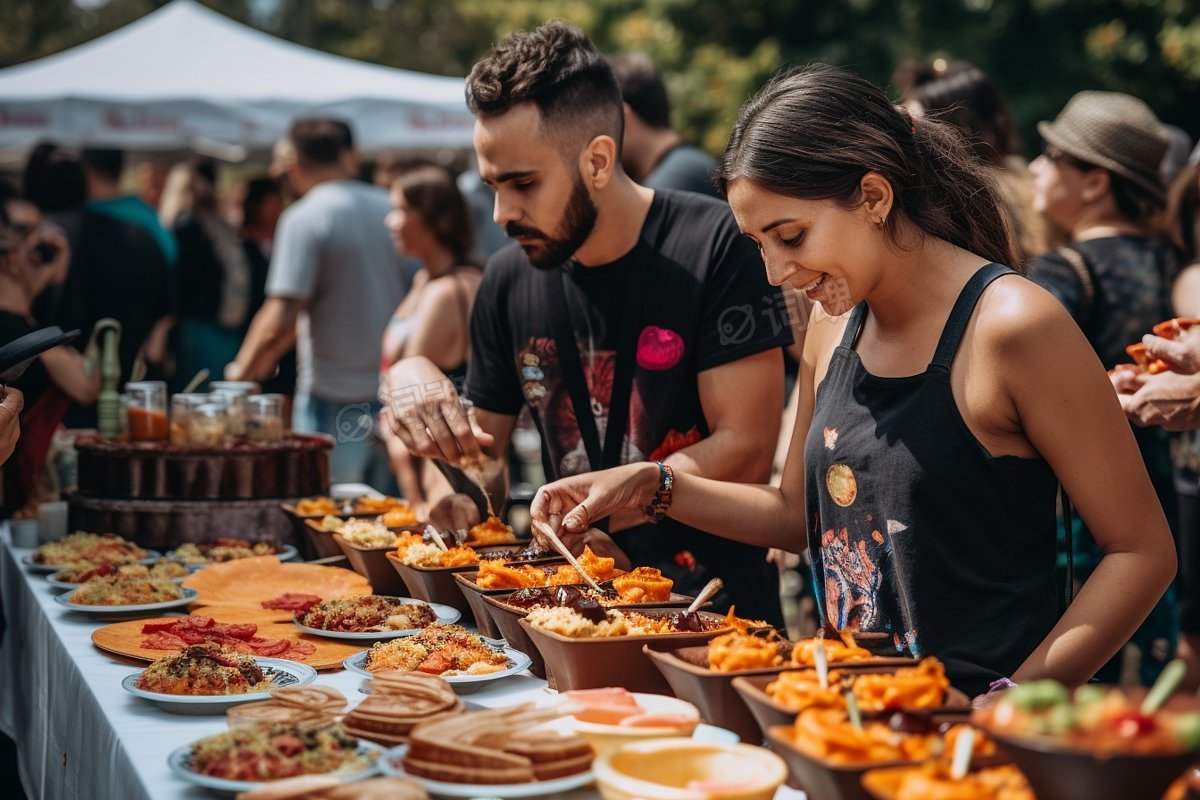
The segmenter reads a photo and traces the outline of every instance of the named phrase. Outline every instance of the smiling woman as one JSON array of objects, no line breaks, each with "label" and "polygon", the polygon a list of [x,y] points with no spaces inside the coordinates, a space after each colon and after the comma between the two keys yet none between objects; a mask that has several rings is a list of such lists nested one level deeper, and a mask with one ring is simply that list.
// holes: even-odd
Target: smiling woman
[{"label": "smiling woman", "polygon": [[[1002,265],[1019,263],[998,192],[956,133],[935,120],[915,120],[872,84],[844,70],[818,65],[782,76],[745,105],[734,128],[718,174],[740,228],[760,247],[769,279],[805,291],[824,311],[807,330],[795,430],[780,488],[723,483],[676,471],[664,501],[659,465],[637,464],[563,480],[541,489],[532,514],[575,531],[619,509],[653,506],[689,525],[743,542],[812,552],[819,613],[827,627],[887,633],[898,650],[914,657],[938,656],[955,686],[977,694],[1004,676],[1084,682],[1116,651],[1161,595],[1174,573],[1174,548],[1163,515],[1106,377],[1074,322],[1051,296]],[[1065,614],[1056,601],[1054,519],[1058,477],[1095,530],[1105,558]]]}]

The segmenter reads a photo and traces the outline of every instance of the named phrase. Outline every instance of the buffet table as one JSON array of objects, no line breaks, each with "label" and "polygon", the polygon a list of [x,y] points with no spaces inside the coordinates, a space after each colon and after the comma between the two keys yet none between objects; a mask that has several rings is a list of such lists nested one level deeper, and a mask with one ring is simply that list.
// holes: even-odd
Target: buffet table
[{"label": "buffet table", "polygon": [[[8,624],[0,651],[0,729],[17,742],[21,780],[29,798],[111,797],[138,800],[153,798],[211,798],[216,796],[175,776],[167,766],[167,755],[178,747],[226,729],[224,715],[192,717],[168,713],[123,691],[120,680],[138,669],[137,663],[120,661],[94,647],[89,636],[101,623],[60,607],[43,575],[29,572],[19,561],[33,550],[13,547],[6,523],[0,531],[0,600]],[[489,684],[463,698],[480,706],[504,706],[545,697],[545,682],[526,673]],[[316,683],[338,688],[352,703],[363,696],[358,690],[363,678],[347,671],[321,672]],[[600,795],[592,788],[557,796],[574,800],[595,800]],[[776,800],[799,800],[804,794],[783,788]],[[480,786],[480,797],[488,796],[487,787]]]}]

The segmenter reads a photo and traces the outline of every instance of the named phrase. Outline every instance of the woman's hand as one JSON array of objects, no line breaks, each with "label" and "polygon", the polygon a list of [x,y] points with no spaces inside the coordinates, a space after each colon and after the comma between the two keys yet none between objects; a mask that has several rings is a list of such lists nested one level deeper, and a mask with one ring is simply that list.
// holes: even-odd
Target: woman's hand
[{"label": "woman's hand", "polygon": [[1200,337],[1194,336],[1186,336],[1181,339],[1168,339],[1151,334],[1146,334],[1141,342],[1146,346],[1147,355],[1167,361],[1172,367],[1173,371],[1182,374],[1190,375],[1200,372]]},{"label": "woman's hand", "polygon": [[430,507],[428,518],[430,524],[439,531],[450,530],[456,532],[460,530],[468,531],[480,522],[480,512],[474,502],[468,495],[456,493],[444,497]]},{"label": "woman's hand", "polygon": [[531,504],[532,517],[549,525],[557,532],[561,529],[569,533],[583,533],[594,522],[622,509],[640,510],[651,503],[659,484],[659,469],[655,463],[643,462],[562,479],[542,487]]},{"label": "woman's hand", "polygon": [[6,392],[0,404],[0,464],[5,463],[15,450],[20,434],[20,425],[19,421],[20,413],[23,408],[24,400],[22,392],[12,387],[6,387]]},{"label": "woman's hand", "polygon": [[390,367],[386,375],[386,404],[391,410],[391,429],[413,455],[441,460],[455,466],[483,461],[484,449],[495,445],[494,437],[480,429],[462,404],[452,381],[426,357],[416,356],[402,359]]}]

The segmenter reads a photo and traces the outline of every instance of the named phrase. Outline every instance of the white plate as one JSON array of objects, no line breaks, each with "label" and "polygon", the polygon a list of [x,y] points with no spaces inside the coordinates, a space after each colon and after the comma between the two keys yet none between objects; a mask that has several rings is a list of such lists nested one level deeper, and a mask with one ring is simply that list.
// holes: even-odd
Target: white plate
[{"label": "white plate", "polygon": [[[177,776],[188,782],[207,788],[228,793],[248,792],[270,785],[272,781],[264,782],[236,781],[207,776],[197,772],[192,768],[193,752],[191,745],[186,745],[171,752],[168,758],[168,765]],[[345,782],[355,781],[377,774],[379,770],[377,764],[378,759],[371,755],[379,752],[379,748],[359,744],[359,753],[367,757],[372,762],[372,766],[360,772],[331,775]]]},{"label": "white plate", "polygon": [[[20,559],[21,563],[31,571],[37,573],[43,573],[48,574],[58,572],[66,566],[59,564],[53,565],[34,563],[32,559],[33,553],[25,555]],[[143,564],[149,566],[163,556],[159,551],[147,549],[149,556],[145,558],[137,560],[137,563]]]},{"label": "white plate", "polygon": [[232,706],[247,702],[270,699],[270,690],[287,686],[309,684],[317,678],[316,670],[304,664],[283,659],[255,657],[255,661],[270,681],[270,687],[264,691],[233,695],[178,695],[148,691],[137,687],[135,683],[142,673],[132,673],[122,680],[121,686],[132,695],[155,702],[162,710],[182,714],[216,714],[223,713]]},{"label": "white plate", "polygon": [[[82,587],[83,583],[76,583],[57,580],[51,575],[46,575],[46,581],[50,586],[58,590],[63,590],[70,591]],[[186,577],[181,577],[165,579],[177,585],[182,584]]]},{"label": "white plate", "polygon": [[377,763],[385,776],[400,777],[417,782],[432,795],[451,798],[465,798],[496,797],[508,800],[556,794],[587,786],[593,782],[593,774],[591,770],[560,778],[532,783],[510,784],[466,784],[442,782],[408,774],[404,769],[402,759],[409,745],[401,745],[386,752]]},{"label": "white plate", "polygon": [[68,599],[74,592],[55,595],[54,600],[60,605],[72,611],[99,616],[153,616],[160,611],[185,607],[200,596],[197,590],[181,586],[183,594],[181,599],[154,603],[122,606],[84,605],[70,603]]},{"label": "white plate", "polygon": [[[277,549],[276,553],[269,555],[274,555],[279,561],[284,562],[294,560],[298,555],[298,551],[296,547],[289,544]],[[231,563],[227,561],[223,562],[190,563],[180,562],[191,571],[195,572],[207,566],[217,563]],[[173,555],[174,551],[170,551],[163,557],[169,560],[174,560]]]},{"label": "white plate", "polygon": [[[509,647],[503,647],[502,651],[510,660],[510,666],[500,671],[477,675],[442,676],[444,680],[451,684],[469,684],[493,681],[517,674],[527,669],[532,663],[531,659],[525,654]],[[369,671],[364,667],[366,656],[369,651],[364,650],[349,657],[342,663],[346,669],[370,678],[376,674]]]},{"label": "white plate", "polygon": [[[294,624],[306,633],[333,639],[368,641],[386,640],[410,636],[420,632],[423,628],[418,628],[399,630],[389,630],[369,632],[355,632],[333,631],[310,627],[303,624],[293,617]],[[453,624],[461,618],[461,612],[452,606],[436,603],[426,603],[430,606],[437,618],[436,622],[442,624]],[[426,601],[422,601],[410,598],[388,597],[403,604],[425,603]]]}]

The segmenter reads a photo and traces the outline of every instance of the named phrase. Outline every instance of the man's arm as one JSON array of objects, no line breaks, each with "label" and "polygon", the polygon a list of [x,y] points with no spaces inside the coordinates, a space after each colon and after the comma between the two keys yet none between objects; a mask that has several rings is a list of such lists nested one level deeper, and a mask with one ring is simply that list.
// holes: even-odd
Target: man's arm
[{"label": "man's arm", "polygon": [[[766,484],[770,479],[773,455],[776,449],[784,401],[784,378],[781,348],[774,348],[703,371],[697,377],[700,401],[711,434],[700,441],[677,451],[663,461],[678,471],[701,477],[741,483]],[[618,531],[645,522],[639,511],[622,510],[613,515],[611,530]]]},{"label": "man's arm", "polygon": [[277,297],[268,297],[253,319],[247,335],[234,361],[225,367],[225,379],[230,380],[243,380],[262,381],[272,376],[280,360],[296,343],[296,321],[304,303],[297,298]]}]

